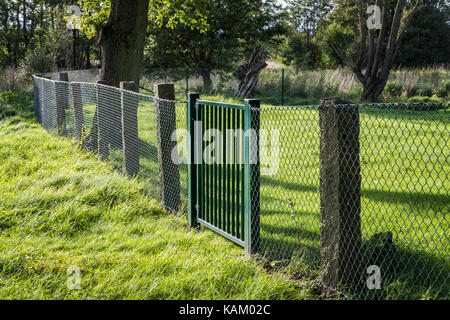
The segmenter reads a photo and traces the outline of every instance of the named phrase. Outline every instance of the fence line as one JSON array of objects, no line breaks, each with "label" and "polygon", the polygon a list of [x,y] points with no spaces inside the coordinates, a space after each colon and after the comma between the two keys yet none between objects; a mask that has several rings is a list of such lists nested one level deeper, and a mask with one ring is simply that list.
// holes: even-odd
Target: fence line
[{"label": "fence line", "polygon": [[[192,133],[193,120],[202,120],[203,129],[232,127],[225,121],[234,117],[227,115],[227,104],[204,101],[197,95],[191,95],[187,101],[175,101],[174,86],[155,86],[153,96],[133,92],[132,84],[123,83],[120,89],[95,83],[57,81],[34,76],[36,118],[49,133],[77,139],[85,148],[96,153],[126,175],[135,177],[145,183],[150,195],[160,201],[169,211],[188,214],[190,226],[195,226],[199,219],[208,227],[222,234],[231,231],[231,210],[243,191],[240,205],[258,207],[258,224],[247,225],[246,230],[257,229],[259,247],[256,254],[267,261],[270,268],[283,268],[297,277],[314,279],[351,297],[368,299],[449,298],[450,247],[448,234],[449,190],[449,107],[438,103],[342,105],[335,101],[329,105],[281,107],[250,107],[254,119],[258,119],[257,137],[260,145],[251,145],[249,157],[258,153],[258,170],[247,171],[247,179],[258,179],[258,186],[246,195],[246,187],[232,190],[233,183],[227,182],[229,170],[226,163],[217,165],[209,176],[223,180],[223,186],[216,182],[217,189],[200,188],[199,180],[191,179],[200,172],[207,172],[207,166],[193,166],[184,162],[174,164],[168,157],[193,148],[198,138],[194,133],[189,144],[179,129],[186,129]],[[208,210],[197,212],[196,204],[210,209],[209,198],[218,196],[222,200],[216,204],[223,212],[222,220],[208,220]],[[215,122],[205,110],[220,110],[220,120]],[[229,182],[241,177],[241,173],[230,175]]]}]

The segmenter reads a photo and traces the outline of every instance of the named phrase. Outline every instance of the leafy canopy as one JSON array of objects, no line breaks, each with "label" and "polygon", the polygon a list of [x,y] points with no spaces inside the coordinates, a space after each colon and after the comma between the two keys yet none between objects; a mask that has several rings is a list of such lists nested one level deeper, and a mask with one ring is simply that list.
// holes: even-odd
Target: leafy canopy
[{"label": "leafy canopy", "polygon": [[[173,29],[178,23],[182,23],[194,29],[204,32],[208,29],[208,24],[205,16],[202,15],[202,9],[208,0],[150,0],[149,7],[149,20],[153,24],[160,26],[164,24],[168,27]],[[95,36],[98,29],[107,24],[110,13],[111,5],[111,1],[107,0],[77,0],[82,10],[81,23],[81,29],[87,36],[91,38]]]}]

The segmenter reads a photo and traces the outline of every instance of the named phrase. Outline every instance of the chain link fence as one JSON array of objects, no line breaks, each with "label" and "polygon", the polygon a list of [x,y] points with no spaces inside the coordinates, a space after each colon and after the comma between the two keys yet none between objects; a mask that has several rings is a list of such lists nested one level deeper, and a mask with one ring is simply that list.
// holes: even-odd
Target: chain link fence
[{"label": "chain link fence", "polygon": [[[448,299],[450,262],[448,227],[449,197],[449,110],[447,105],[437,103],[403,104],[331,105],[251,108],[259,124],[259,169],[250,171],[258,176],[258,195],[250,197],[260,201],[250,204],[261,212],[258,221],[259,250],[255,257],[264,261],[267,269],[283,269],[294,279],[311,279],[349,298],[370,299]],[[135,93],[131,85],[124,83],[121,89],[95,83],[57,81],[34,76],[36,117],[45,129],[51,134],[77,139],[83,147],[96,153],[122,173],[144,182],[150,196],[160,200],[169,211],[184,214],[187,210],[187,164],[173,162],[172,153],[187,153],[187,140],[181,131],[187,127],[185,92],[197,89],[183,86],[183,72],[168,79],[154,77],[143,81],[142,86],[152,91],[152,95]],[[174,80],[174,89],[153,85]]]},{"label": "chain link fence", "polygon": [[[34,76],[35,110],[36,116],[41,124],[50,134],[74,138],[86,149],[96,153],[100,159],[107,161],[119,172],[145,183],[149,196],[160,200],[169,211],[176,213],[185,213],[187,198],[187,170],[185,164],[171,166],[170,152],[185,139],[181,132],[172,136],[173,130],[186,128],[186,101],[169,100],[134,92],[134,87],[118,88],[91,82],[66,82]],[[173,123],[167,124],[167,118],[173,119]]]},{"label": "chain link fence", "polygon": [[260,203],[261,209],[260,227],[262,255],[275,267],[285,268],[297,277],[318,279],[321,283],[350,297],[362,299],[419,299],[424,298],[449,299],[450,252],[448,231],[449,195],[449,109],[445,104],[385,104],[284,107],[270,107],[259,109],[261,128],[279,136],[279,140],[268,137],[263,142],[271,152],[260,154],[262,167],[273,167],[272,174],[261,175]]}]

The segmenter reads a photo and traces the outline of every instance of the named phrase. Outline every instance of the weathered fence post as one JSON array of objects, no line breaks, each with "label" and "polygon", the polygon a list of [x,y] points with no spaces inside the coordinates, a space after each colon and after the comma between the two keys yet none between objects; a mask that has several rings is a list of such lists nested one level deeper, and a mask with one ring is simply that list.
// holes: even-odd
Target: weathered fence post
[{"label": "weathered fence post", "polygon": [[49,87],[51,78],[47,76],[41,76],[41,86],[42,86],[40,94],[40,103],[41,111],[40,115],[41,119],[41,124],[44,129],[49,130],[51,127],[51,117],[49,117],[50,109],[50,102],[48,97],[51,96],[51,92],[52,92]]},{"label": "weathered fence post", "polygon": [[41,124],[41,115],[40,96],[40,87],[38,83],[39,79],[38,76],[33,76],[33,83],[34,91],[33,89],[34,105],[34,110],[35,116],[39,124],[40,122]]},{"label": "weathered fence post", "polygon": [[[245,241],[245,251],[248,256],[259,251],[260,243],[260,177],[259,140],[260,118],[259,110],[261,101],[252,99],[245,99],[244,122],[245,142],[244,167],[245,177],[244,186],[245,190],[244,197],[245,223],[244,237]],[[257,109],[252,111],[252,108]]]},{"label": "weathered fence post", "polygon": [[171,138],[176,129],[175,103],[173,101],[175,98],[174,84],[158,84],[154,86],[155,102],[155,111],[157,126],[157,147],[158,153],[159,175],[160,199],[164,206],[170,210],[176,212],[179,210],[181,202],[180,197],[180,180],[179,167],[171,158],[172,151],[177,155],[176,148],[177,142],[172,140]]},{"label": "weathered fence post", "polygon": [[76,139],[80,142],[84,140],[85,132],[83,132],[84,128],[84,122],[83,105],[81,89],[81,84],[77,83],[72,83],[70,84],[72,91],[72,99],[74,116],[75,134]]},{"label": "weathered fence post", "polygon": [[196,107],[196,102],[199,98],[199,94],[188,94],[187,115],[187,126],[190,140],[188,143],[189,156],[188,171],[188,218],[190,229],[198,226],[197,218],[201,209],[199,196],[201,192],[197,192],[197,189],[201,180],[198,174],[200,174],[200,164],[196,164],[196,155],[201,157],[200,151],[202,141],[201,132],[196,132],[195,120],[202,121],[201,116],[201,112]]},{"label": "weathered fence post", "polygon": [[137,114],[138,108],[138,99],[136,95],[126,91],[136,91],[137,89],[135,82],[120,82],[121,94],[121,110],[122,132],[122,143],[124,159],[124,173],[129,176],[132,177],[138,174],[140,169],[140,152],[138,132],[138,118]]},{"label": "weathered fence post", "polygon": [[104,86],[108,83],[103,80],[98,80],[96,88],[97,108],[96,112],[97,118],[97,141],[98,153],[102,159],[107,159],[109,156],[109,147],[107,141],[108,131],[109,131],[107,118],[108,116],[108,106],[106,101],[107,97],[106,98],[107,92]]},{"label": "weathered fence post", "polygon": [[59,82],[55,82],[56,106],[57,128],[58,135],[62,136],[66,134],[66,122],[65,111],[68,107],[69,103],[69,93],[68,72],[60,72],[59,75]]},{"label": "weathered fence post", "polygon": [[320,226],[321,248],[322,280],[329,287],[336,288],[341,284],[346,285],[357,284],[361,276],[360,264],[361,260],[361,220],[360,216],[361,204],[360,200],[361,194],[361,179],[359,153],[359,106],[345,105],[350,103],[338,98],[329,98],[321,101],[319,109],[320,143]]}]

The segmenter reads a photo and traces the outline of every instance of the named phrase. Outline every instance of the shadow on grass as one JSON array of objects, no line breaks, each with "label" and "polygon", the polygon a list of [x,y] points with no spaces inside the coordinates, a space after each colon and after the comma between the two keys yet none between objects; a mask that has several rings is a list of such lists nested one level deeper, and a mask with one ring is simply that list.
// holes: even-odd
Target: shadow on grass
[{"label": "shadow on grass", "polygon": [[[361,192],[363,201],[364,198],[379,202],[386,202],[396,204],[415,204],[422,208],[429,208],[435,211],[441,211],[448,206],[450,199],[449,195],[439,194],[434,194],[419,192],[390,191],[374,189],[365,189],[363,185]],[[261,185],[264,189],[265,186],[280,188],[280,192],[284,192],[284,190],[288,190],[298,192],[311,192],[315,193],[319,192],[319,186],[308,185],[292,182],[285,182],[266,176],[261,178]],[[263,194],[262,196],[262,201],[266,198]]]},{"label": "shadow on grass", "polygon": [[[348,290],[351,295],[359,298],[394,299],[447,298],[450,291],[449,276],[450,271],[448,258],[445,252],[430,253],[418,247],[423,245],[419,242],[415,248],[411,248],[408,243],[402,242],[380,245],[371,239],[363,241],[363,264],[364,268],[358,285]],[[290,264],[299,265],[307,269],[320,268],[320,232],[306,229],[307,224],[311,225],[312,221],[307,221],[304,217],[315,213],[294,210],[295,215],[299,220],[294,222],[289,204],[283,205],[274,209],[264,209],[264,202],[275,200],[262,192],[261,241],[262,252],[270,261],[280,261],[287,260]],[[409,204],[413,207],[426,208],[440,212],[448,205],[449,199],[448,195],[413,192],[386,191],[369,189],[362,191],[362,200],[366,199],[394,204]],[[318,192],[318,187],[311,185],[306,185],[290,182],[286,183],[269,177],[262,177],[261,182],[262,186],[279,187],[280,192],[292,191],[303,192]],[[383,285],[381,290],[373,290],[363,289],[368,276],[366,272],[367,267],[374,264],[381,268]],[[430,230],[423,230],[424,234],[421,241],[418,234],[414,242],[426,241],[425,233]],[[272,220],[263,218],[276,215]],[[321,213],[317,212],[317,218]],[[413,214],[418,212],[412,210]]]}]

